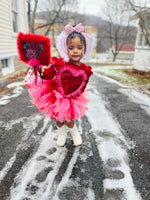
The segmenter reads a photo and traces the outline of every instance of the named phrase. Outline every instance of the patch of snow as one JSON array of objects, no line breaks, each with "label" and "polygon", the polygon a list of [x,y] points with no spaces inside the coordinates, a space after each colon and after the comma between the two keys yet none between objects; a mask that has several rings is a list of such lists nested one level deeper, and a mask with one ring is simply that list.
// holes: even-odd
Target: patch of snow
[{"label": "patch of snow", "polygon": [[43,127],[39,130],[38,134],[41,135],[46,128],[50,120],[49,118],[45,118],[44,121]]},{"label": "patch of snow", "polygon": [[7,85],[7,88],[19,87],[20,86],[25,85],[24,81],[20,81],[18,82],[14,82]]},{"label": "patch of snow", "polygon": [[[63,190],[63,188],[71,184],[69,178],[72,172],[72,170],[77,160],[79,153],[80,147],[76,147],[71,159],[68,165],[66,172],[63,174],[62,179],[59,184],[55,183],[55,178],[59,171],[61,165],[64,160],[68,150],[64,147],[56,147],[56,143],[57,135],[56,131],[52,131],[51,126],[43,137],[42,135],[42,140],[38,149],[33,155],[24,165],[20,171],[15,179],[16,187],[11,186],[10,198],[12,200],[20,200],[24,198],[28,198],[32,200],[42,199],[46,200],[50,199],[57,200],[59,192]],[[128,159],[127,149],[134,147],[131,145],[130,141],[127,141],[124,135],[118,122],[106,108],[105,103],[101,98],[97,90],[93,86],[89,86],[91,102],[89,104],[89,109],[87,113],[88,120],[89,120],[92,126],[92,130],[95,136],[99,154],[104,164],[106,164],[109,159],[118,159],[120,162],[120,166],[114,168],[120,170],[124,174],[124,178],[119,180],[104,179],[104,193],[107,188],[112,189],[124,188],[126,195],[128,200],[141,200],[140,194],[136,190],[132,178],[131,173],[130,175],[131,170],[128,164]],[[40,115],[35,116],[28,119],[28,120],[24,118],[19,120],[24,123],[23,124],[24,129],[28,129],[25,133],[25,138],[29,137],[33,129],[37,127],[38,123],[41,119]],[[48,168],[50,167],[52,168],[43,182],[39,182],[35,179],[39,173],[43,171],[44,168]],[[89,185],[87,196],[89,200],[94,200],[95,196],[94,192]],[[40,136],[45,129],[48,123],[49,119],[45,119],[42,128],[36,133]],[[31,190],[27,188],[34,186],[38,187],[36,193],[31,195]],[[7,129],[17,122],[12,120],[11,123],[7,124]],[[56,150],[53,154],[48,154],[48,150],[53,148]],[[110,83],[112,80],[96,73],[96,75],[102,78],[106,78]],[[86,161],[86,156],[84,159],[84,153],[81,157],[82,161]],[[79,120],[79,130],[83,130],[81,128],[81,120]],[[42,156],[46,158],[43,159],[37,159]],[[77,184],[76,180],[74,184]],[[116,81],[117,85],[119,83]]]},{"label": "patch of snow", "polygon": [[137,190],[136,190],[131,176],[129,172],[130,168],[129,170],[125,165],[125,168],[123,165],[122,168],[124,167],[124,169],[125,178],[120,180],[110,179],[105,179],[104,182],[104,190],[105,188],[104,192],[107,189],[124,189],[125,191],[125,195],[126,195],[125,199],[130,200],[142,200],[141,196]]},{"label": "patch of snow", "polygon": [[64,175],[63,176],[62,180],[58,186],[57,185],[57,189],[55,195],[52,199],[53,200],[57,200],[57,199],[59,200],[58,196],[59,192],[63,190],[64,187],[68,184],[69,178],[71,175],[73,168],[73,167],[75,164],[79,155],[79,151],[80,147],[76,147],[72,157],[69,163],[66,171]]},{"label": "patch of snow", "polygon": [[139,92],[133,89],[125,89],[121,88],[123,89],[119,89],[119,93],[120,91],[123,95],[124,94],[129,97],[129,100],[135,103],[140,104],[140,107],[146,111],[149,116],[150,114],[150,97],[147,95]]},{"label": "patch of snow", "polygon": [[23,117],[15,120],[11,120],[7,122],[3,123],[5,122],[0,122],[0,124],[3,128],[4,126],[7,131],[11,130],[13,125],[18,124],[21,122],[23,122],[26,118],[27,117]]},{"label": "patch of snow", "polygon": [[93,66],[92,70],[93,69],[95,71],[100,71],[98,72],[103,71],[107,71],[115,69],[129,69],[133,68],[130,66],[116,65],[111,65],[105,66],[101,65],[103,66]]},{"label": "patch of snow", "polygon": [[95,200],[95,196],[94,191],[90,188],[89,187],[87,195],[88,199],[89,200]]},{"label": "patch of snow", "polygon": [[0,101],[0,105],[5,105],[9,103],[10,101],[11,100],[7,100],[3,98],[1,98]]},{"label": "patch of snow", "polygon": [[[38,125],[39,122],[43,119],[41,115],[41,114],[34,114],[24,120],[23,124],[23,128],[25,129],[24,137],[21,139],[24,141],[28,139],[32,133],[33,129],[34,131]],[[43,130],[45,127],[44,125]]]},{"label": "patch of snow", "polygon": [[105,106],[105,102],[101,99],[101,97],[94,93],[90,92],[91,101],[89,104],[89,109],[87,113],[88,120],[89,120],[92,126],[92,129],[96,138],[99,154],[104,164],[105,165],[109,159],[118,159],[120,162],[120,166],[114,169],[118,169],[124,174],[124,178],[119,180],[105,179],[104,180],[104,191],[106,191],[106,189],[117,189],[122,188],[125,190],[126,196],[128,200],[141,200],[141,197],[138,191],[136,191],[132,178],[131,173],[130,175],[131,170],[128,163],[128,159],[127,148],[133,148],[133,145],[129,142],[126,139],[122,133],[122,132],[121,128],[119,124],[109,111],[107,110]]},{"label": "patch of snow", "polygon": [[[31,159],[29,159],[27,163],[23,166],[21,171],[20,171],[15,179],[16,184],[18,184],[13,188],[12,186],[11,191],[11,200],[19,200],[26,197],[27,199],[28,197],[32,200],[39,199],[49,200],[50,191],[53,192],[51,189],[53,182],[66,155],[67,151],[65,147],[61,148],[60,147],[56,147],[56,139],[57,135],[55,131],[52,132],[50,127],[46,134],[42,137],[42,140],[40,145],[37,151],[33,156]],[[51,167],[52,169],[49,173],[45,180],[42,182],[37,182],[36,180],[36,176],[45,168],[49,168],[47,167]],[[38,190],[35,195],[30,195],[30,189],[28,192],[27,188],[29,184],[31,186],[36,185],[38,189]],[[53,149],[51,148],[56,148],[56,151],[52,154],[50,155],[47,153],[49,149]],[[39,160],[37,159],[42,155],[47,157],[45,159]]]},{"label": "patch of snow", "polygon": [[24,89],[21,87],[16,87],[13,92],[12,94],[3,96],[4,97],[0,98],[0,105],[5,105],[9,103],[10,101],[11,103],[11,99],[17,97],[21,95]]},{"label": "patch of snow", "polygon": [[12,129],[13,125],[14,125],[18,124],[22,122],[23,123],[23,127],[25,130],[29,130],[31,132],[37,127],[38,123],[42,118],[43,117],[39,114],[34,114],[29,117],[23,117],[13,120],[7,121],[9,122],[4,122],[0,121],[0,125],[6,129],[8,131]]},{"label": "patch of snow", "polygon": [[13,125],[20,124],[18,123],[23,123],[23,127],[25,130],[24,135],[22,139],[18,145],[16,149],[16,152],[14,154],[9,160],[4,167],[0,172],[0,182],[1,182],[9,170],[12,166],[16,159],[16,155],[19,150],[24,148],[24,141],[30,136],[32,132],[38,125],[38,123],[41,119],[41,118],[40,114],[39,114],[35,116],[35,114],[34,114],[29,117],[23,117],[15,120],[11,120],[7,122],[0,121],[0,126],[6,128],[4,129],[8,131],[12,129]]},{"label": "patch of snow", "polygon": [[106,163],[110,158],[114,160],[116,159],[121,161],[122,164],[125,160],[127,160],[128,155],[127,154],[127,153],[124,148],[120,148],[122,147],[115,142],[113,138],[109,138],[108,140],[103,140],[99,146],[99,152],[101,152],[100,154],[102,159],[105,165]]}]

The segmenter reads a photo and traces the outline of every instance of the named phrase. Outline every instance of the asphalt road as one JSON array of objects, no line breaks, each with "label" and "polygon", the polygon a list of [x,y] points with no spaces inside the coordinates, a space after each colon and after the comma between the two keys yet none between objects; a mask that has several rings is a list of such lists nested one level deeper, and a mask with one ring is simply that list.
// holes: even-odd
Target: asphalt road
[{"label": "asphalt road", "polygon": [[135,185],[136,187],[140,192],[143,200],[147,200],[150,199],[150,117],[145,110],[141,108],[141,105],[131,102],[127,96],[123,95],[119,92],[120,87],[116,84],[117,85],[112,85],[108,82],[103,83],[105,82],[104,81],[98,78],[94,79],[95,82],[96,80],[97,89],[99,90],[101,94],[103,99],[107,102],[108,102],[107,106],[110,111],[119,123],[126,137],[127,138],[135,143],[135,147],[132,149],[128,150],[129,158],[129,162],[131,170],[131,174]]},{"label": "asphalt road", "polygon": [[[90,105],[89,113],[79,120],[77,120],[77,126],[82,134],[83,144],[79,147],[74,147],[69,132],[65,147],[56,147],[57,132],[54,122],[47,119],[42,116],[38,111],[31,103],[28,93],[24,87],[18,96],[10,95],[10,102],[5,105],[0,105],[0,185],[0,200],[37,200],[41,199],[46,200],[95,200],[125,200],[137,200],[141,199],[146,200],[150,200],[150,116],[140,105],[129,100],[127,96],[119,91],[122,87],[115,83],[106,80],[98,76],[92,75],[89,86],[90,94],[94,95],[95,102]],[[112,141],[121,151],[125,152],[125,157],[124,161],[129,170],[130,179],[126,179],[127,173],[119,168],[122,161],[114,157],[106,160],[108,149],[102,148],[102,144]],[[102,120],[105,113],[99,112],[97,116],[93,107],[98,111],[102,104],[99,97],[105,102],[104,106],[107,111],[111,113],[111,117],[119,128],[121,132],[121,137],[126,140],[118,138],[114,133],[113,126],[108,132],[106,127],[111,125],[111,121],[106,121],[105,130],[98,128],[102,126],[98,121],[98,117]],[[129,188],[132,181],[133,186],[138,195],[133,199]],[[113,181],[114,187],[106,183]],[[95,121],[95,125],[91,122],[90,118]],[[125,141],[131,145],[128,146]],[[122,89],[126,90],[126,86]],[[131,180],[128,182],[125,180]]]}]

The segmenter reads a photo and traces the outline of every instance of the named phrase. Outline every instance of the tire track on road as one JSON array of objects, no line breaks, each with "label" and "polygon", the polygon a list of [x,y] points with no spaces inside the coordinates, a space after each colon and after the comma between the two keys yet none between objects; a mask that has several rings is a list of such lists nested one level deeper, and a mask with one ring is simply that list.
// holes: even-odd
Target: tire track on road
[{"label": "tire track on road", "polygon": [[[127,140],[125,132],[122,129],[117,120],[111,113],[107,108],[108,102],[103,101],[101,98],[101,93],[97,92],[97,87],[94,80],[90,86],[90,94],[91,100],[89,108],[89,112],[87,113],[88,119],[92,125],[92,130],[96,138],[97,146],[98,146],[99,154],[103,162],[106,177],[103,182],[104,190],[104,198],[109,200],[111,197],[115,199],[123,199],[134,200],[132,199],[138,200],[142,199],[139,193],[135,188],[131,174],[131,170],[128,162],[129,158],[127,152],[127,150],[134,147],[132,141]],[[115,95],[111,93],[112,97]],[[107,88],[104,89],[107,90]]]}]

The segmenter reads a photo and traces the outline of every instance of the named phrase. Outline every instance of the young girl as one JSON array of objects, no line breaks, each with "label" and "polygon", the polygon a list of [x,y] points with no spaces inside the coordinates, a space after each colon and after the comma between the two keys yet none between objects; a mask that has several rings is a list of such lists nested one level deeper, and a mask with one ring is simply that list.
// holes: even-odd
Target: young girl
[{"label": "young girl", "polygon": [[82,139],[78,131],[75,123],[75,119],[82,117],[87,109],[87,104],[89,101],[86,97],[87,91],[84,91],[89,79],[92,74],[91,67],[80,62],[82,58],[86,59],[88,57],[93,45],[93,36],[84,32],[84,28],[82,24],[78,24],[78,25],[74,27],[67,25],[64,32],[62,32],[58,38],[57,48],[60,54],[63,58],[52,57],[52,63],[49,68],[41,66],[38,70],[42,79],[43,79],[43,84],[37,85],[28,85],[29,92],[34,101],[32,101],[39,110],[51,119],[56,121],[56,125],[59,133],[57,141],[57,146],[64,146],[66,141],[67,133],[67,127],[71,134],[73,141],[74,145],[77,146],[82,144]]}]

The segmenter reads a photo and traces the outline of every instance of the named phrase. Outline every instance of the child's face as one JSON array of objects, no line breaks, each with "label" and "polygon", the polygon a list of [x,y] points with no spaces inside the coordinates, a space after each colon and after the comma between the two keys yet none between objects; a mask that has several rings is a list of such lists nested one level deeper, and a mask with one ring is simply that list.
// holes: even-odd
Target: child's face
[{"label": "child's face", "polygon": [[80,60],[83,58],[85,49],[83,42],[81,42],[80,38],[76,37],[74,38],[69,40],[67,46],[68,56],[72,63],[77,64],[75,65],[80,65]]}]

